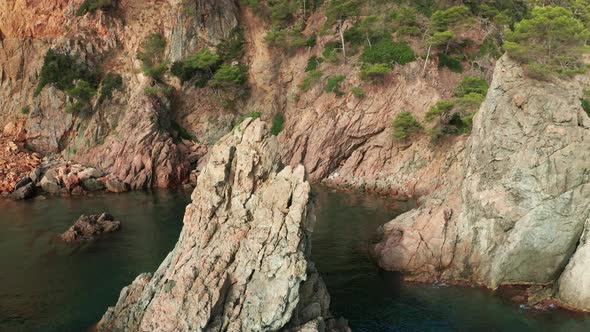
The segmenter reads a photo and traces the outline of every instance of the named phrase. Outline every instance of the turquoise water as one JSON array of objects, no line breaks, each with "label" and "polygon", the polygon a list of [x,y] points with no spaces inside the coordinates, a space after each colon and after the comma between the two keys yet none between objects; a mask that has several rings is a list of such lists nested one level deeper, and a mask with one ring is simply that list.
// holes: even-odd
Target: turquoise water
[{"label": "turquoise water", "polygon": [[[184,210],[189,198],[185,192],[155,191],[79,198],[36,200],[28,202],[0,202],[0,332],[27,331],[58,332],[85,331],[100,318],[108,306],[116,302],[121,288],[127,285],[141,272],[154,271],[165,256],[174,246],[181,228]],[[380,271],[370,261],[367,250],[377,226],[410,207],[406,204],[376,197],[351,193],[335,193],[322,189],[315,192],[317,221],[313,238],[313,258],[323,274],[332,297],[333,314],[348,318],[354,331],[590,331],[590,317],[557,310],[542,313],[521,309],[516,305],[485,290],[402,283],[397,274]],[[64,231],[83,213],[97,213],[107,210],[122,222],[123,230],[79,248],[65,245],[55,240],[55,236]]]}]

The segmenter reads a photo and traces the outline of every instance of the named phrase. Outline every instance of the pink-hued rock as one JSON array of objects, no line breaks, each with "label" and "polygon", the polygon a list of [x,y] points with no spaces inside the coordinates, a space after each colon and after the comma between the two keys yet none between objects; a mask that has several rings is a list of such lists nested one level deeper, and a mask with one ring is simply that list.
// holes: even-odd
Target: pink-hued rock
[{"label": "pink-hued rock", "polygon": [[64,241],[69,243],[82,241],[93,240],[99,235],[106,233],[109,233],[117,231],[121,228],[121,222],[114,220],[114,217],[107,213],[101,213],[103,214],[86,215],[82,215],[67,231],[60,235],[60,238]]},{"label": "pink-hued rock", "polygon": [[79,183],[79,179],[77,175],[72,173],[68,173],[65,177],[64,176],[62,180],[64,184],[67,189],[71,189],[78,185]]},{"label": "pink-hued rock", "polygon": [[246,119],[237,129],[220,140],[210,151],[211,156],[199,179],[184,218],[184,227],[177,244],[154,274],[142,274],[129,286],[123,289],[116,306],[109,308],[97,326],[98,331],[190,331],[199,330],[232,331],[349,331],[346,326],[339,326],[328,312],[329,297],[325,286],[317,271],[309,261],[310,229],[313,218],[309,203],[310,186],[302,166],[296,168],[286,167],[279,172],[279,147],[275,138],[269,134],[263,122]]}]

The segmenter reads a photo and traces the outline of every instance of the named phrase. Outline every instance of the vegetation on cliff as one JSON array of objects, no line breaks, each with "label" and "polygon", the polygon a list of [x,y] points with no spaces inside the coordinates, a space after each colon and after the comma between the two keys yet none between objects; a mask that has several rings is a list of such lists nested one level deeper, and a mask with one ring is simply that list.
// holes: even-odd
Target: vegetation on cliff
[{"label": "vegetation on cliff", "polygon": [[151,33],[141,45],[141,51],[137,54],[137,58],[142,62],[142,70],[144,74],[157,80],[161,80],[163,75],[167,69],[167,62],[165,58],[165,53],[167,42],[164,36],[159,33]]},{"label": "vegetation on cliff", "polygon": [[587,42],[590,37],[590,33],[581,20],[577,18],[572,11],[563,7],[555,6],[533,8],[530,16],[515,25],[514,30],[507,31],[504,47],[511,57],[527,65],[529,75],[536,78],[545,79],[552,74],[571,74],[585,72],[586,68],[581,61],[581,57],[587,50]]},{"label": "vegetation on cliff", "polygon": [[114,0],[84,0],[84,1],[80,6],[76,13],[78,17],[79,16],[83,16],[87,13],[92,13],[99,9],[103,9],[112,7],[114,4]]}]

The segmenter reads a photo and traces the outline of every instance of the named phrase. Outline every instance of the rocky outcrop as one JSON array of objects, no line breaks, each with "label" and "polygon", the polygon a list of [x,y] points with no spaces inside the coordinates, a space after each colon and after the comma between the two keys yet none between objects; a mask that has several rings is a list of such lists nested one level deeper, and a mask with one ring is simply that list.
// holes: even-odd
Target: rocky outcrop
[{"label": "rocky outcrop", "polygon": [[121,223],[115,220],[113,216],[107,213],[101,213],[103,214],[86,215],[82,215],[67,231],[60,235],[60,238],[64,241],[70,243],[82,241],[94,240],[98,236],[102,234],[118,231],[121,227]]},{"label": "rocky outcrop", "polygon": [[129,286],[124,288],[115,307],[109,309],[98,325],[98,331],[267,331],[288,330],[323,331],[334,325],[328,311],[329,298],[324,285],[309,259],[311,222],[313,217],[309,200],[310,187],[303,166],[279,168],[279,147],[275,138],[270,136],[263,122],[247,119],[211,149],[208,162],[198,179],[198,183],[184,217],[184,227],[175,248],[166,258],[154,274],[142,274]]},{"label": "rocky outcrop", "polygon": [[27,144],[36,151],[44,154],[59,152],[65,147],[61,146],[63,140],[72,127],[74,119],[73,115],[64,111],[67,105],[65,93],[52,86],[43,89],[40,95],[39,104],[33,107],[26,123],[27,137]]},{"label": "rocky outcrop", "polygon": [[555,284],[559,279],[558,298],[581,309],[590,310],[587,287],[579,287],[583,274],[587,269],[587,264],[579,264],[587,254],[586,235],[582,235],[590,217],[590,119],[580,106],[582,87],[574,80],[545,83],[526,78],[521,67],[505,56],[498,63],[492,83],[485,101],[475,118],[472,133],[465,149],[456,160],[453,167],[458,170],[449,174],[449,185],[427,198],[419,209],[403,215],[383,227],[384,240],[374,248],[380,264],[383,268],[406,271],[413,279],[424,280],[444,279],[451,280],[465,280],[483,284],[492,288],[507,284]]},{"label": "rocky outcrop", "polygon": [[127,110],[120,120],[114,132],[106,138],[105,142],[80,155],[79,158],[83,163],[96,166],[115,176],[120,181],[127,184],[132,189],[140,189],[149,188],[153,186],[166,188],[181,184],[190,174],[190,162],[167,131],[172,126],[169,111],[170,105],[168,100],[146,95],[142,89],[134,94],[127,106]]}]

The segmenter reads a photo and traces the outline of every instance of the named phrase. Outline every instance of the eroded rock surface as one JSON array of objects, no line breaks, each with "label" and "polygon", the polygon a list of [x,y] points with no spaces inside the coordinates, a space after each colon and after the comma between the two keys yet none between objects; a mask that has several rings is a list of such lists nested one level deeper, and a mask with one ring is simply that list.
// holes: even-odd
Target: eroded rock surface
[{"label": "eroded rock surface", "polygon": [[184,217],[184,227],[176,246],[154,274],[142,274],[129,286],[123,289],[116,306],[109,309],[98,325],[98,331],[272,331],[288,329],[294,330],[319,331],[336,328],[328,310],[329,297],[319,275],[309,260],[311,222],[313,217],[309,200],[310,187],[303,166],[279,170],[279,147],[275,138],[270,136],[263,122],[247,120],[212,148],[208,162],[198,179],[198,183]]},{"label": "eroded rock surface", "polygon": [[388,269],[407,271],[412,279],[425,280],[447,279],[473,281],[494,288],[504,284],[551,284],[556,282],[565,269],[560,281],[559,296],[562,300],[582,309],[590,310],[589,287],[580,287],[587,264],[579,264],[587,254],[587,236],[582,235],[590,217],[590,120],[579,104],[583,88],[574,80],[545,83],[526,78],[521,67],[505,56],[498,62],[493,81],[486,99],[474,121],[473,130],[465,149],[457,158],[454,166],[457,171],[448,174],[454,181],[425,200],[420,208],[403,215],[384,226],[384,240],[374,248],[381,266]]},{"label": "eroded rock surface", "polygon": [[60,238],[64,241],[70,243],[89,240],[93,240],[97,236],[106,233],[114,232],[119,230],[121,226],[121,222],[114,220],[113,216],[107,213],[101,213],[103,214],[86,215],[82,215],[67,231],[60,235]]}]

